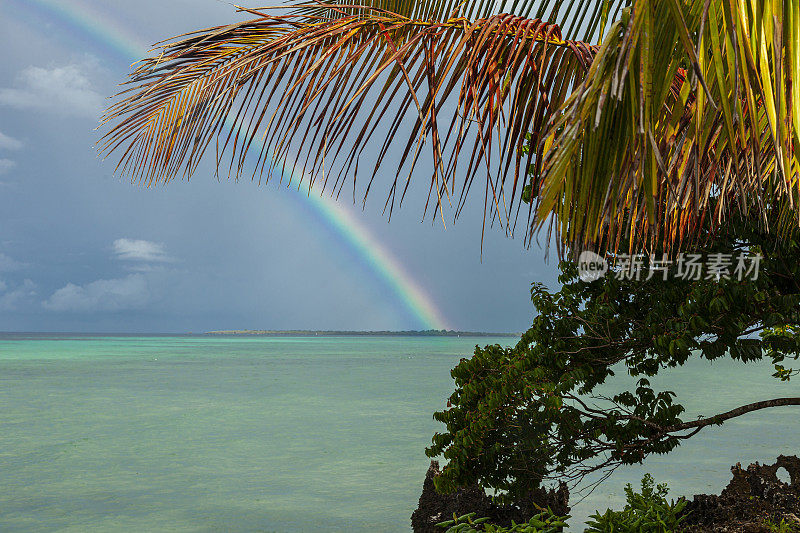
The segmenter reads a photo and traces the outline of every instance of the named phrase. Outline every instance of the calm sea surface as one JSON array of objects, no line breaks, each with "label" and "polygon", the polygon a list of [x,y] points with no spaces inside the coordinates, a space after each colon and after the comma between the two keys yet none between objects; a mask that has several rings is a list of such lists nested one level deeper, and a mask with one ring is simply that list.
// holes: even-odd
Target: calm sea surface
[{"label": "calm sea surface", "polygon": [[[279,531],[408,532],[427,466],[424,449],[439,426],[430,414],[444,405],[453,385],[448,371],[477,344],[513,344],[514,339],[395,337],[249,338],[237,337],[133,337],[0,334],[0,531]],[[668,456],[650,458],[643,466],[618,471],[608,482],[574,507],[575,524],[595,510],[621,503],[623,484],[637,481],[647,470],[670,484],[674,493],[719,492],[729,479],[729,466],[738,461],[773,460],[779,454],[800,454],[800,410],[787,408],[749,415],[705,431]],[[770,366],[696,363],[664,375],[656,384],[675,391],[692,414],[719,412],[759,399],[800,394],[800,383],[782,384],[770,377]]]}]

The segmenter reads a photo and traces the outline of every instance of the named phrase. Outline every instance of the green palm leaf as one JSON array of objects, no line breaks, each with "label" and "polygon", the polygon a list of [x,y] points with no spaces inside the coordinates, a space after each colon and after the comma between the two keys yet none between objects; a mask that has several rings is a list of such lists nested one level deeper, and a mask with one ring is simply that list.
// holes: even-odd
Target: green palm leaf
[{"label": "green palm leaf", "polygon": [[[674,251],[694,242],[705,220],[720,228],[727,219],[739,215],[759,216],[765,229],[774,231],[777,237],[798,224],[798,3],[771,0],[641,0],[609,32],[586,80],[569,99],[552,133],[539,182],[536,229],[550,223],[569,249],[612,248],[631,236],[631,252],[665,247]],[[766,221],[771,210],[783,212],[782,224],[766,229]]]}]

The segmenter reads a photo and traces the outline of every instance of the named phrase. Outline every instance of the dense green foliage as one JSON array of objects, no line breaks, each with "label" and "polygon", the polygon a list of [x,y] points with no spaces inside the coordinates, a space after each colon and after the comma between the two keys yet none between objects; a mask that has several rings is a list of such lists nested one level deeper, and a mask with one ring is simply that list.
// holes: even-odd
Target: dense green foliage
[{"label": "dense green foliage", "polygon": [[[449,461],[436,481],[438,490],[447,491],[476,482],[486,488],[500,491],[502,500],[525,498],[546,479],[581,480],[587,473],[640,462],[651,453],[665,454],[705,427],[748,411],[715,414],[700,421],[683,422],[684,409],[671,391],[655,391],[648,380],[662,369],[683,365],[691,356],[712,360],[725,356],[747,362],[769,357],[775,365],[775,376],[786,381],[796,372],[784,365],[800,353],[800,248],[797,239],[778,239],[757,229],[757,224],[743,222],[728,226],[727,233],[715,235],[703,253],[763,254],[758,278],[678,279],[678,264],[671,265],[667,281],[660,274],[639,280],[609,275],[593,282],[580,281],[575,263],[561,263],[560,290],[554,293],[535,283],[530,293],[538,314],[516,347],[477,346],[472,359],[463,359],[451,372],[456,384],[446,409],[433,417],[446,425],[444,432],[436,434],[427,453],[432,457],[442,455]],[[626,372],[639,380],[634,390],[622,390],[611,397],[598,397],[597,388],[616,372]]]},{"label": "dense green foliage", "polygon": [[[682,499],[676,502],[667,500],[668,488],[665,483],[656,485],[651,475],[647,473],[641,481],[641,492],[637,493],[629,483],[625,488],[627,504],[620,512],[608,508],[604,514],[596,513],[586,525],[585,533],[671,533],[677,530],[686,515],[680,516],[687,502]],[[489,518],[477,518],[474,512],[436,525],[447,529],[445,533],[559,533],[566,527],[569,516],[558,516],[549,509],[545,509],[525,523],[504,527],[488,523]]]},{"label": "dense green foliage", "polygon": [[797,527],[796,524],[791,524],[786,521],[787,520],[782,518],[780,522],[776,522],[769,518],[764,524],[768,531],[775,533],[796,533],[800,532],[800,528]]},{"label": "dense green foliage", "polygon": [[452,520],[436,524],[440,527],[447,528],[446,533],[478,533],[479,531],[489,533],[560,533],[567,524],[568,516],[557,516],[549,508],[532,517],[528,522],[521,524],[513,524],[510,528],[487,523],[488,518],[475,518],[475,513],[457,517]]},{"label": "dense green foliage", "polygon": [[627,503],[624,509],[620,511],[616,511],[609,509],[603,514],[597,513],[592,516],[585,533],[670,533],[676,530],[685,517],[680,515],[687,504],[686,500],[672,501],[667,501],[668,487],[664,484],[655,485],[652,476],[646,474],[641,483],[641,493],[636,493],[629,483],[625,488]]}]

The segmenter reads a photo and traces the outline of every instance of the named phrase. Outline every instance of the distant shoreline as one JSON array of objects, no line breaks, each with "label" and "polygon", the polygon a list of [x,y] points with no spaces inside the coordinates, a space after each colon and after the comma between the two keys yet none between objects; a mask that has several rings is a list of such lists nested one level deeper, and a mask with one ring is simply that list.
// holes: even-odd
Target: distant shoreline
[{"label": "distant shoreline", "polygon": [[473,332],[435,330],[413,331],[333,331],[295,330],[221,330],[205,332],[205,335],[220,336],[269,336],[278,337],[301,336],[305,337],[324,336],[380,336],[395,337],[399,336],[406,337],[518,337],[522,333],[509,333]]}]

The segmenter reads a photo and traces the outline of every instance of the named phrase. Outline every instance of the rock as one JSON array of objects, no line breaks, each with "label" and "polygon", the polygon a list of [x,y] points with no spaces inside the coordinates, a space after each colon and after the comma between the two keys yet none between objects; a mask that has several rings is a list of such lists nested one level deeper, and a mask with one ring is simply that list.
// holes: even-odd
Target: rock
[{"label": "rock", "polygon": [[437,528],[435,524],[448,520],[455,514],[459,516],[473,512],[481,516],[488,509],[490,502],[483,490],[478,487],[462,489],[453,494],[442,495],[437,493],[434,486],[434,479],[440,472],[438,461],[432,461],[425,478],[423,488],[418,507],[411,516],[413,532],[418,533],[441,533],[442,528]]},{"label": "rock", "polygon": [[525,522],[539,512],[533,502],[542,507],[550,507],[557,515],[566,515],[569,511],[569,491],[564,483],[556,490],[537,489],[533,491],[529,501],[513,505],[498,505],[477,485],[461,489],[452,494],[438,494],[434,486],[434,479],[440,472],[438,461],[432,461],[426,475],[418,507],[411,516],[413,533],[442,533],[443,528],[437,528],[435,524],[452,519],[454,513],[459,516],[475,512],[478,517],[489,517],[491,523],[503,526],[510,526],[512,520],[518,523]]},{"label": "rock", "polygon": [[[792,524],[800,514],[800,458],[793,456],[779,456],[775,464],[769,465],[762,465],[757,462],[743,469],[739,463],[731,468],[733,479],[720,495],[696,495],[683,511],[686,515],[685,524],[689,532],[725,531],[733,533],[750,532],[756,533],[769,531],[765,524],[768,520],[778,525],[782,519]],[[791,483],[783,483],[777,476],[777,471],[783,467],[789,474]]]}]

